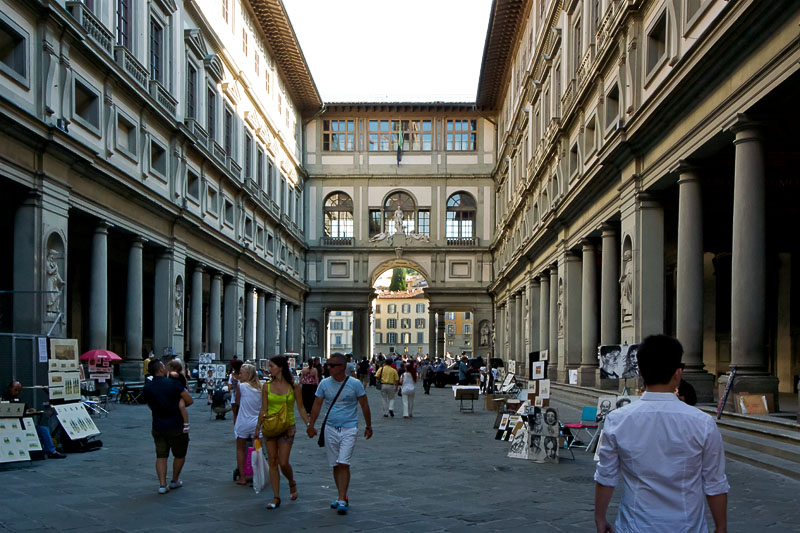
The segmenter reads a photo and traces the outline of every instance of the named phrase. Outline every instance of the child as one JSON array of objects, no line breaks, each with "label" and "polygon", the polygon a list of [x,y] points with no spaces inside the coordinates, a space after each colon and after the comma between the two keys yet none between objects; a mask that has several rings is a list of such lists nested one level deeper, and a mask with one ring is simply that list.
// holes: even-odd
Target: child
[{"label": "child", "polygon": [[[167,363],[167,367],[169,378],[178,380],[185,388],[187,385],[187,381],[183,371],[182,365],[179,359],[173,359]],[[184,422],[183,427],[183,433],[188,433],[190,428],[188,413],[184,400],[180,398],[179,406],[180,412]]]}]

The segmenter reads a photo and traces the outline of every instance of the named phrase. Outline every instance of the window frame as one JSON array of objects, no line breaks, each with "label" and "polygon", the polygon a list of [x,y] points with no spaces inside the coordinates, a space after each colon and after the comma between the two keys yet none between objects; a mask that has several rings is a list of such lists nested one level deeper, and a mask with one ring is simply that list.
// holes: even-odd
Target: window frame
[{"label": "window frame", "polygon": [[132,32],[131,3],[134,0],[117,0],[115,6],[115,44],[123,47],[131,51]]},{"label": "window frame", "polygon": [[[114,132],[115,150],[125,156],[133,162],[137,162],[137,158],[139,144],[138,133],[138,126],[135,120],[121,109],[117,106],[115,109],[116,126]],[[127,123],[132,131],[129,135],[129,146],[124,146],[120,141],[118,134],[120,121]],[[131,138],[133,143],[132,151],[131,149],[130,142]]]},{"label": "window frame", "polygon": [[[149,78],[165,86],[164,75],[166,68],[165,62],[166,56],[165,49],[167,37],[167,24],[152,12],[149,14],[148,39],[148,52],[149,60],[148,64]],[[160,40],[156,40],[157,34]]]},{"label": "window frame", "polygon": [[[446,120],[445,127],[445,152],[476,152],[478,149],[478,123],[477,119],[461,119],[454,118]],[[456,148],[456,143],[463,147],[466,142],[467,148]],[[459,122],[460,130],[455,127],[455,122]],[[464,130],[463,123],[466,123],[470,127]],[[466,136],[466,141],[461,137]],[[453,124],[453,128],[451,130],[451,124]]]},{"label": "window frame", "polygon": [[[356,126],[357,120],[349,118],[342,118],[340,119],[326,119],[322,121],[322,144],[324,152],[354,152],[356,143],[357,133]],[[335,129],[332,127],[335,122],[338,128],[343,122],[345,126],[345,130]],[[344,147],[339,142],[339,138],[343,136],[345,140]],[[336,140],[337,149],[332,149],[334,137]]]},{"label": "window frame", "polygon": [[[99,138],[101,135],[100,127],[103,122],[103,97],[100,91],[84,78],[74,72],[71,86],[72,94],[72,99],[71,120],[79,124]],[[93,102],[96,107],[97,121],[96,125],[80,115],[76,109],[77,101],[77,91],[79,85],[84,90],[94,96]]]},{"label": "window frame", "polygon": [[[199,69],[190,58],[187,57],[186,66],[186,114],[187,118],[191,118],[197,121],[197,110],[199,101],[197,88],[199,79]],[[193,69],[194,73],[194,78],[191,73]]]},{"label": "window frame", "polygon": [[[446,239],[468,239],[475,238],[477,231],[477,202],[471,194],[464,191],[457,191],[449,196],[446,203],[445,230],[445,235]],[[459,205],[450,205],[458,195],[459,199]],[[468,198],[472,205],[465,205],[462,198]],[[469,234],[464,231],[465,227],[469,228]],[[455,227],[455,232],[451,231]]]},{"label": "window frame", "polygon": [[30,74],[31,70],[30,61],[31,56],[30,51],[31,42],[29,33],[13,20],[3,13],[0,13],[0,25],[4,26],[7,34],[18,43],[14,47],[12,55],[16,56],[12,60],[13,64],[19,62],[19,64],[25,72],[20,72],[13,66],[4,61],[0,61],[0,72],[12,80],[27,89],[30,88]]},{"label": "window frame", "polygon": [[[645,76],[645,85],[646,87],[661,70],[668,58],[669,54],[670,20],[666,7],[662,7],[647,25],[644,33],[645,37],[645,49],[643,55],[643,64]],[[655,44],[652,35],[658,30],[661,24],[663,20],[663,40],[661,43],[663,49],[657,58],[651,57]]]},{"label": "window frame", "polygon": [[[148,165],[150,172],[160,177],[165,181],[168,181],[169,169],[169,147],[158,139],[151,135],[150,138],[149,154],[150,158],[149,157]],[[163,173],[154,166],[153,161],[153,146],[156,146],[162,150],[164,159],[164,169]]]},{"label": "window frame", "polygon": [[323,203],[323,233],[326,237],[339,238],[354,238],[354,208],[352,198],[346,193],[342,191],[335,191],[327,196]]}]

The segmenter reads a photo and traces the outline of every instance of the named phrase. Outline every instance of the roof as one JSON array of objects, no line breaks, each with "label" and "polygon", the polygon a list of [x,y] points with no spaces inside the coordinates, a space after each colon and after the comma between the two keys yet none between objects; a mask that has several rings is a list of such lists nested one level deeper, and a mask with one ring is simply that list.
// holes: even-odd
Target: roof
[{"label": "roof", "polygon": [[497,110],[510,71],[512,55],[528,13],[531,8],[531,0],[493,0],[487,32],[476,99],[476,106],[480,109]]},{"label": "roof", "polygon": [[322,108],[323,103],[290,21],[282,0],[248,0],[253,10],[270,47],[272,55],[277,62],[281,76],[286,81],[287,89],[295,105],[303,115],[311,114]]},{"label": "roof", "polygon": [[371,112],[380,111],[392,112],[399,111],[474,111],[474,102],[443,102],[439,101],[425,102],[326,102],[326,112],[359,111]]},{"label": "roof", "polygon": [[424,292],[424,288],[414,288],[404,291],[379,291],[377,297],[379,299],[404,299],[421,298],[425,298]]}]

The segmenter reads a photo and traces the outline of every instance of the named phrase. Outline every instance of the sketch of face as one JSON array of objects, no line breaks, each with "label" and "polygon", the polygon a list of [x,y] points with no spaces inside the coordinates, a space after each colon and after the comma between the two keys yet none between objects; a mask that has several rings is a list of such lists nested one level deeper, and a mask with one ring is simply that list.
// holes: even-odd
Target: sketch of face
[{"label": "sketch of face", "polygon": [[547,409],[544,416],[544,420],[546,424],[552,426],[556,425],[557,421],[557,412],[553,409]]},{"label": "sketch of face", "polygon": [[600,415],[604,415],[609,413],[611,409],[611,401],[609,400],[604,400],[601,402],[600,409]]},{"label": "sketch of face", "polygon": [[536,434],[532,436],[531,443],[531,448],[534,453],[540,453],[542,449],[541,440],[541,435],[536,435]]},{"label": "sketch of face", "polygon": [[541,434],[543,427],[543,417],[542,413],[540,409],[536,409],[533,418],[533,423],[532,432]]},{"label": "sketch of face", "polygon": [[557,442],[555,437],[546,437],[545,440],[545,451],[548,458],[555,459],[557,454]]}]

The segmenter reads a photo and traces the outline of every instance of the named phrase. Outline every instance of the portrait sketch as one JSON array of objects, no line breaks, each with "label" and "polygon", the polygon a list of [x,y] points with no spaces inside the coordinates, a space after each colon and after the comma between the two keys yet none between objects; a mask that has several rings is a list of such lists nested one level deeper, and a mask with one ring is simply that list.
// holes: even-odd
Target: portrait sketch
[{"label": "portrait sketch", "polygon": [[610,395],[605,395],[598,398],[596,419],[594,420],[598,423],[602,423],[605,419],[605,418],[612,410],[616,408],[616,396]]},{"label": "portrait sketch", "polygon": [[636,378],[638,375],[638,362],[636,357],[638,345],[605,345],[598,348],[599,365],[602,379],[623,379]]},{"label": "portrait sketch", "polygon": [[511,447],[508,453],[508,457],[512,458],[527,459],[528,457],[528,426],[524,422],[521,427],[517,429],[513,436],[511,443]]},{"label": "portrait sketch", "polygon": [[545,463],[545,452],[543,440],[545,438],[540,434],[530,434],[530,447],[528,453],[528,459],[540,463]]},{"label": "portrait sketch", "polygon": [[558,441],[557,437],[546,436],[548,437],[544,437],[545,462],[552,463],[559,463],[558,452]]},{"label": "portrait sketch", "polygon": [[556,409],[551,407],[549,407],[544,410],[544,418],[543,435],[551,437],[558,437],[559,433],[558,416]]}]

